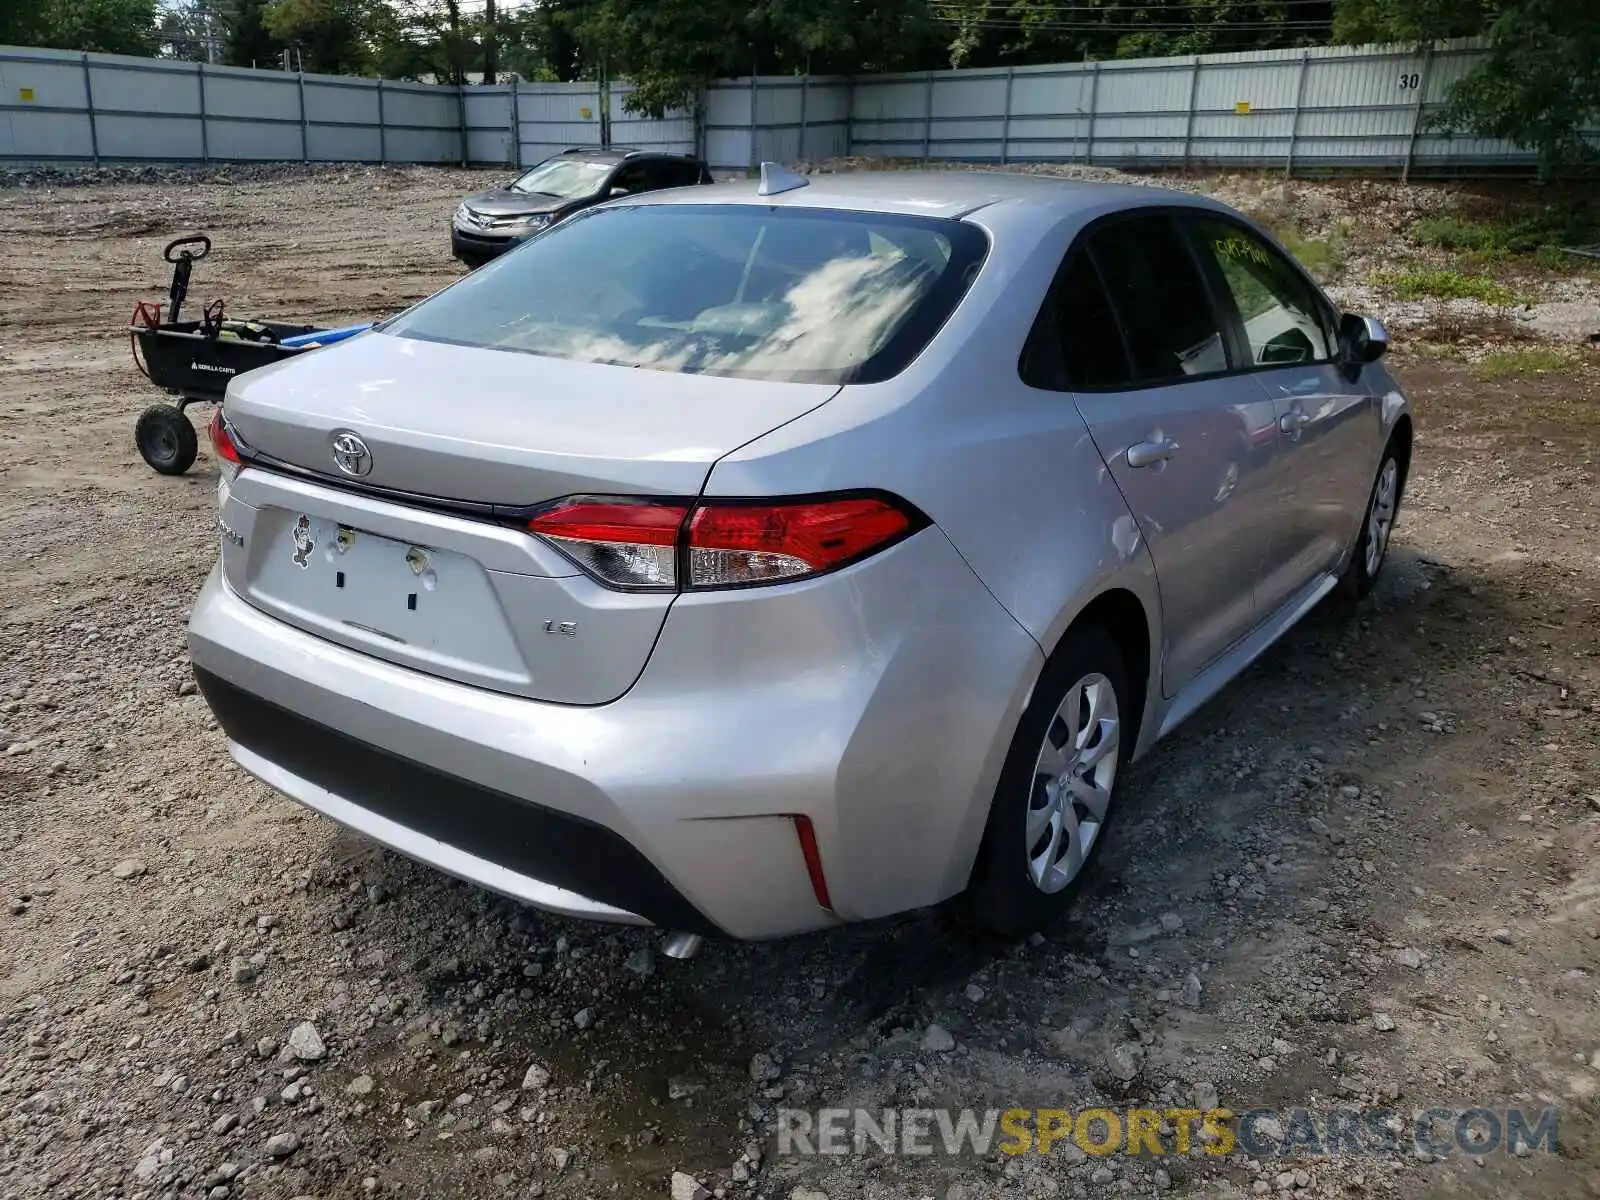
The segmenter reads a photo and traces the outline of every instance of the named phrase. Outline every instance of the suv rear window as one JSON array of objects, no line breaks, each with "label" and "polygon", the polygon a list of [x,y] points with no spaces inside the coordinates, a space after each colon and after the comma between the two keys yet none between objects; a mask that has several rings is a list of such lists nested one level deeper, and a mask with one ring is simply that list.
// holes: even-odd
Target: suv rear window
[{"label": "suv rear window", "polygon": [[393,320],[385,330],[403,336],[583,361],[675,372],[826,383],[869,382],[890,378],[920,353],[958,304],[988,249],[986,237],[975,226],[947,219],[736,205],[639,205],[596,209],[542,234]]}]

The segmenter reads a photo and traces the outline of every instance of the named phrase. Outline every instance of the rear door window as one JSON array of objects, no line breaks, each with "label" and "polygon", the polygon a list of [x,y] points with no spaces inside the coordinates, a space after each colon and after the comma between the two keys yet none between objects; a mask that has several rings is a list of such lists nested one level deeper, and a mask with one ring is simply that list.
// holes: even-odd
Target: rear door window
[{"label": "rear door window", "polygon": [[1162,213],[1117,220],[1093,230],[1088,247],[1118,319],[1135,381],[1144,386],[1225,372],[1230,366],[1225,338],[1207,288],[1191,251],[1170,215]]}]

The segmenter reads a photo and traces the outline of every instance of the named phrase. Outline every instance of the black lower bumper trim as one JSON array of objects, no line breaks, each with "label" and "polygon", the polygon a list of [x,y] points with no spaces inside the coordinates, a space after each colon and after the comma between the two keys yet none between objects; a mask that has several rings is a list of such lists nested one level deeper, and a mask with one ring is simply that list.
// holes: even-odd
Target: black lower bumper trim
[{"label": "black lower bumper trim", "polygon": [[229,738],[265,759],[374,814],[520,874],[643,917],[664,928],[718,937],[723,933],[687,901],[642,853],[618,834],[595,822],[545,808],[399,757],[294,714],[197,667],[195,674],[201,692]]},{"label": "black lower bumper trim", "polygon": [[481,266],[520,245],[520,239],[510,238],[482,238],[463,233],[452,227],[452,254],[471,267]]}]

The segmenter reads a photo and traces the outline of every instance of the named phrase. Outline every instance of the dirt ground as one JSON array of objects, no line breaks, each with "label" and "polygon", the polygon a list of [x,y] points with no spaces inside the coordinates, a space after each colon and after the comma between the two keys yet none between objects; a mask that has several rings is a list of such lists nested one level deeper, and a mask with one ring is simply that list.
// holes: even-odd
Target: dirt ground
[{"label": "dirt ground", "polygon": [[[1388,575],[1359,609],[1327,605],[1128,775],[1097,876],[1063,927],[1019,946],[978,940],[941,911],[772,945],[714,945],[687,964],[661,959],[649,934],[568,923],[521,909],[376,849],[271,793],[233,768],[186,666],[184,615],[215,554],[213,465],[205,455],[186,478],[157,477],[133,451],[133,420],[157,396],[129,361],[125,324],[135,299],[165,293],[164,240],[198,230],[218,238],[192,289],[238,313],[336,323],[391,311],[455,278],[445,227],[454,200],[486,178],[442,169],[339,170],[0,190],[0,1196],[13,1197],[694,1196],[692,1177],[720,1194],[812,1200],[1077,1196],[1600,1197],[1600,363],[1573,327],[1562,368],[1486,380],[1472,355],[1399,344],[1394,358],[1417,406],[1417,457]],[[1422,1155],[1087,1157],[1070,1145],[1052,1155],[780,1157],[770,1133],[775,1107],[1189,1106],[1444,1109],[1559,1109],[1556,1152]],[[1445,190],[1299,184],[1280,199],[1302,214],[1345,204],[1370,257],[1403,251],[1370,241]],[[1593,305],[1593,279],[1575,273],[1547,283],[1551,302]],[[1265,185],[1211,180],[1228,195]]]}]

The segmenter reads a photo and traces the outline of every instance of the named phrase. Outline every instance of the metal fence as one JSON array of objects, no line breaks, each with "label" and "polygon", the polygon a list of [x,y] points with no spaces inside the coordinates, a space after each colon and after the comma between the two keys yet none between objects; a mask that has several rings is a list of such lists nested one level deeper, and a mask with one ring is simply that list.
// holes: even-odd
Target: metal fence
[{"label": "metal fence", "polygon": [[717,171],[745,171],[764,161],[816,160],[844,155],[983,162],[1073,161],[1127,167],[1268,167],[1291,173],[1351,169],[1432,174],[1532,170],[1536,157],[1505,142],[1440,132],[1432,122],[1452,87],[1486,52],[1479,43],[1460,40],[1427,48],[1347,47],[861,77],[748,77],[713,82],[690,111],[650,120],[626,111],[631,84],[526,82],[460,88],[54,51],[0,48],[0,160],[36,162],[300,160],[524,165],[570,146],[622,145],[701,153]]},{"label": "metal fence", "polygon": [[30,49],[0,48],[0,161],[99,163],[103,161],[182,162],[273,160],[403,162],[461,162],[464,138],[462,94],[455,88],[350,77],[242,69],[174,61]]},{"label": "metal fence", "polygon": [[1506,142],[1442,132],[1433,123],[1453,87],[1487,51],[1482,44],[1464,39],[1419,50],[1393,47],[1338,47],[861,78],[852,87],[848,143],[854,154],[908,158],[1004,162],[1071,160],[1113,166],[1176,168],[1196,166],[1275,167],[1289,172],[1337,169],[1387,169],[1403,174],[1534,168],[1536,157]]}]

